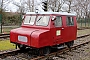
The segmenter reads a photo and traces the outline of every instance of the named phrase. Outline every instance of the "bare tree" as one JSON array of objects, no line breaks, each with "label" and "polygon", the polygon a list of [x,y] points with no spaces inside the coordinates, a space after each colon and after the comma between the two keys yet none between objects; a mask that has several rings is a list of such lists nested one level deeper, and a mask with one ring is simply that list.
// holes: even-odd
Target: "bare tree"
[{"label": "bare tree", "polygon": [[89,17],[90,7],[90,3],[89,5],[90,0],[74,0],[74,5],[72,9],[77,13],[77,17]]},{"label": "bare tree", "polygon": [[75,0],[66,0],[65,3],[67,6],[65,11],[69,13],[73,11],[73,9],[72,9],[74,6]]},{"label": "bare tree", "polygon": [[[83,0],[81,4],[82,9],[83,7],[85,17],[88,17],[89,10],[90,6],[89,8],[90,2],[89,4],[90,0]],[[83,3],[83,4],[82,5],[82,3]]]},{"label": "bare tree", "polygon": [[24,2],[25,4],[24,0],[20,0],[20,2],[17,2],[13,1],[13,4],[18,7],[18,12],[22,13],[21,14],[25,12],[25,7]]},{"label": "bare tree", "polygon": [[4,0],[0,1],[0,13],[2,13],[3,5],[3,1]]},{"label": "bare tree", "polygon": [[2,22],[3,18],[2,20],[3,12],[5,10],[6,6],[11,0],[0,0],[0,17],[1,29],[1,34],[2,32]]},{"label": "bare tree", "polygon": [[63,10],[61,10],[63,4],[64,4],[65,1],[63,0],[48,0],[48,9],[50,9],[54,12],[58,12]]},{"label": "bare tree", "polygon": [[[76,12],[78,17],[85,17],[83,16],[88,17],[90,16],[89,14],[90,12],[90,3],[89,5],[90,0],[40,0],[43,1],[47,1],[47,7],[48,11],[51,10],[54,12],[66,11],[67,12]],[[16,3],[15,1],[14,5],[18,6],[20,11],[24,12],[29,11],[30,12],[34,12],[35,10],[35,5],[36,7],[35,3],[36,4],[35,0],[20,0],[20,3]],[[65,6],[65,9],[63,9],[63,4],[64,6],[66,3],[67,7]],[[21,5],[20,6],[20,4],[21,4]]]},{"label": "bare tree", "polygon": [[35,7],[34,3],[35,5],[34,0],[26,0],[25,3],[28,11],[30,12],[34,12],[35,8]]}]

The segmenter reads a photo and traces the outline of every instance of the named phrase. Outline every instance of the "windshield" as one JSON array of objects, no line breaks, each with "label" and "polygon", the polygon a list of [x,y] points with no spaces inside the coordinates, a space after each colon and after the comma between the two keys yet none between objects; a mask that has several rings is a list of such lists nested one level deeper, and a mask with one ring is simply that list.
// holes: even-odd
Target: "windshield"
[{"label": "windshield", "polygon": [[47,26],[49,21],[50,16],[38,16],[37,20],[36,21],[36,25],[45,26]]},{"label": "windshield", "polygon": [[36,16],[26,16],[24,22],[24,24],[28,24],[33,25],[35,21]]},{"label": "windshield", "polygon": [[34,25],[41,26],[47,26],[49,21],[50,16],[37,16],[37,19],[36,18],[36,16],[26,16],[24,21],[24,25],[25,24],[33,25],[35,23],[35,19],[36,19],[36,24]]}]

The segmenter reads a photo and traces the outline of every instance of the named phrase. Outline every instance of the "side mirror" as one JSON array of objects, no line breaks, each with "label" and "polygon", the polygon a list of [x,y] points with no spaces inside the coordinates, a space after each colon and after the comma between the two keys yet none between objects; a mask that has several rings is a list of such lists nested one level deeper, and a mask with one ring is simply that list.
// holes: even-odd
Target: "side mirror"
[{"label": "side mirror", "polygon": [[52,20],[53,22],[56,18],[56,16],[52,16]]},{"label": "side mirror", "polygon": [[24,14],[23,16],[22,14],[22,21],[25,17]]}]

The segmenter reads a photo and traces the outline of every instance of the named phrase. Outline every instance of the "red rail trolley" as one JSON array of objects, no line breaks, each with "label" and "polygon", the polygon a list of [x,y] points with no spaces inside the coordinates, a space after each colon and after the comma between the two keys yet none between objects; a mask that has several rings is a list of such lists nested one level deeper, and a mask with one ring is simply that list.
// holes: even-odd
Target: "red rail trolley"
[{"label": "red rail trolley", "polygon": [[69,47],[73,45],[74,43],[74,41],[77,37],[77,25],[76,18],[75,14],[62,12],[45,12],[37,13],[33,12],[29,12],[27,13],[26,13],[23,19],[23,20],[22,24],[20,28],[12,29],[10,32],[10,41],[11,43],[15,43],[20,49],[25,49],[27,47],[38,49],[40,49],[40,51],[42,50],[45,54],[49,53],[51,48],[53,47],[60,48],[62,46],[67,45]]}]

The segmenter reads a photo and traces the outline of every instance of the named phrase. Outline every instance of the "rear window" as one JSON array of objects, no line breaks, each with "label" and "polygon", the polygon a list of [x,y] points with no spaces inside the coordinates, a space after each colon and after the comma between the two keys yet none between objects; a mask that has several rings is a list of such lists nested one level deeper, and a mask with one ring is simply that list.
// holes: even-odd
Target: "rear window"
[{"label": "rear window", "polygon": [[73,26],[74,24],[74,22],[73,17],[67,17],[66,24],[67,22],[67,26]]}]

